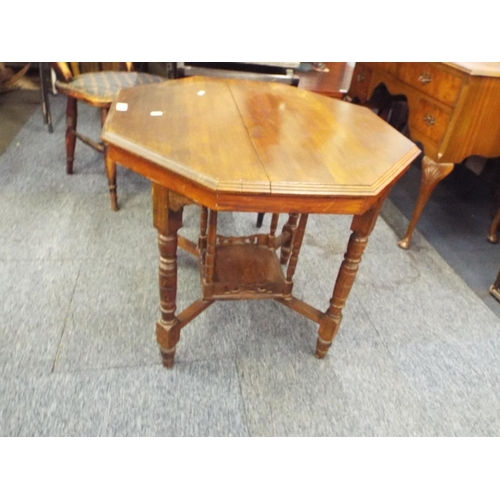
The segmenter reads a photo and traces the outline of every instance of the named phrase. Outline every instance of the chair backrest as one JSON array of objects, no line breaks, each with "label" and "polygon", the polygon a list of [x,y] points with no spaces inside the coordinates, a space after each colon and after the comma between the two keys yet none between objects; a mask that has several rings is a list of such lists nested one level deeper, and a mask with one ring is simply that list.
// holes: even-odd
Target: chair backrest
[{"label": "chair backrest", "polygon": [[59,78],[66,82],[70,82],[74,77],[83,73],[103,71],[133,71],[133,63],[131,62],[120,63],[114,62],[102,62],[98,63],[74,62],[66,63],[68,62],[56,62],[52,64]]},{"label": "chair backrest", "polygon": [[179,78],[196,75],[211,76],[215,77],[243,79],[279,82],[291,85],[298,86],[299,79],[294,73],[294,69],[298,68],[301,63],[281,63],[277,62],[273,63],[261,62],[229,62],[225,63],[219,62],[176,62],[176,77]]}]

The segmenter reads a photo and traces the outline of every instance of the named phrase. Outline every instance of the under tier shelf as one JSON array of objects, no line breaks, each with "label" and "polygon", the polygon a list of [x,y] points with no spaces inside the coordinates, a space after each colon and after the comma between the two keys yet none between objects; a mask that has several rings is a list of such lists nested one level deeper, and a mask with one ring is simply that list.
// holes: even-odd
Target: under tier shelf
[{"label": "under tier shelf", "polygon": [[214,270],[211,283],[205,283],[204,266],[200,265],[203,293],[204,299],[254,299],[283,297],[285,278],[277,255],[275,250],[264,245],[248,243],[239,243],[235,244],[216,245]]}]

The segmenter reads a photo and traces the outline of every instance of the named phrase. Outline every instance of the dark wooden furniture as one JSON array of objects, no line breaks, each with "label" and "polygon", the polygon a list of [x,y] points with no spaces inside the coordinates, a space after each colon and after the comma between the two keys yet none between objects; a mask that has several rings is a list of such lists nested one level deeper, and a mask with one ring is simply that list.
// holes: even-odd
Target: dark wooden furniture
[{"label": "dark wooden furniture", "polygon": [[[340,325],[343,308],[354,281],[363,252],[389,190],[420,151],[414,144],[367,109],[285,85],[253,81],[191,77],[148,86],[126,89],[120,92],[107,118],[102,134],[109,162],[116,162],[150,179],[153,184],[153,209],[160,253],[159,278],[161,317],[157,323],[157,336],[164,365],[171,368],[182,328],[216,300],[274,299],[319,324],[316,357],[325,356]],[[352,232],[328,308],[323,312],[292,295],[293,279],[308,216],[312,214],[353,214]],[[177,271],[177,245],[198,257],[201,276],[201,298],[176,315]],[[231,238],[217,234],[217,216],[220,211],[256,212],[260,210],[272,213],[270,233]],[[188,241],[176,234],[182,225],[183,206],[193,202],[202,206],[198,243]],[[277,213],[288,213],[289,217],[281,232],[277,235]],[[128,103],[127,111],[120,111],[121,103]]]},{"label": "dark wooden furniture", "polygon": [[[66,121],[66,174],[73,174],[73,167],[76,138],[100,152],[104,152],[104,144],[93,140],[83,135],[77,131],[77,101],[81,102],[101,109],[101,123],[104,123],[109,108],[116,95],[121,89],[139,85],[160,82],[163,78],[150,74],[132,71],[132,63],[124,63],[126,71],[92,71],[75,75],[74,70],[78,67],[73,63],[73,69],[66,63],[53,63],[59,79],[55,84],[57,92],[67,96]],[[112,210],[118,210],[116,187],[116,164],[106,161],[106,169]]]},{"label": "dark wooden furniture", "polygon": [[406,96],[409,107],[409,131],[412,139],[423,145],[425,155],[422,165],[422,177],[420,190],[414,211],[404,238],[399,242],[400,248],[409,249],[412,232],[430,195],[438,183],[452,171],[455,164],[463,162],[469,156],[476,155],[491,158],[500,156],[500,96],[500,63],[450,63],[403,62],[399,63],[356,63],[351,87],[349,91],[349,98],[359,98],[362,103],[367,101],[379,85],[385,85],[391,94]]},{"label": "dark wooden furniture", "polygon": [[295,62],[291,63],[281,62],[176,62],[176,78],[182,78],[188,76],[205,76],[214,77],[253,80],[283,83],[296,86],[299,84],[299,79],[294,73],[301,63]]},{"label": "dark wooden furniture", "polygon": [[314,70],[312,63],[304,63],[294,72],[299,79],[299,88],[320,94],[325,96],[339,99],[343,99],[349,90],[355,65],[355,63],[337,62],[325,62],[324,65],[328,71],[323,72]]}]

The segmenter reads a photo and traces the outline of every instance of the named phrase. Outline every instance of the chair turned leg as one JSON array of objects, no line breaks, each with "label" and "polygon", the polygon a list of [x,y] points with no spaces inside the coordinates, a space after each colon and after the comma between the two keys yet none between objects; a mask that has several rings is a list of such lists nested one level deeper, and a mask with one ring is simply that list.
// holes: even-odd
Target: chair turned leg
[{"label": "chair turned leg", "polygon": [[105,158],[106,174],[107,174],[109,190],[111,206],[111,210],[118,211],[117,193],[116,186],[116,163],[109,158],[105,151]]},{"label": "chair turned leg", "polygon": [[[106,148],[104,149],[105,163],[106,172],[108,180],[109,191],[112,211],[118,211],[117,193],[116,182],[116,163],[110,160],[107,154]],[[110,108],[101,108],[101,127],[103,127],[108,113]]]},{"label": "chair turned leg", "polygon": [[66,134],[65,138],[66,146],[66,168],[67,174],[73,174],[73,166],[75,149],[76,139],[77,113],[77,102],[75,98],[68,97],[66,112]]}]

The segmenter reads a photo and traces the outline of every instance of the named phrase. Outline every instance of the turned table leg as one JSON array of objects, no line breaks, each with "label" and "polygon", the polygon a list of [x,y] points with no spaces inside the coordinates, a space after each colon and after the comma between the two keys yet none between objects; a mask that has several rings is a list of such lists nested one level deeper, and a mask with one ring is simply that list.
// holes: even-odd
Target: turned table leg
[{"label": "turned table leg", "polygon": [[333,291],[333,295],[330,301],[330,306],[319,322],[319,326],[317,343],[315,356],[319,358],[324,358],[327,353],[338,330],[342,319],[342,311],[352,287],[361,261],[362,255],[368,242],[368,238],[375,224],[386,196],[383,196],[375,206],[363,215],[354,215],[351,226],[352,233],[350,237],[344,259],[340,267]]},{"label": "turned table leg", "polygon": [[416,224],[427,202],[430,195],[440,181],[452,172],[454,165],[453,163],[438,163],[425,156],[424,157],[422,163],[422,173],[420,189],[415,208],[410,221],[404,238],[399,241],[398,244],[402,249],[409,249],[412,234]]},{"label": "turned table leg", "polygon": [[301,214],[299,222],[292,238],[291,247],[291,253],[289,259],[283,291],[286,300],[290,300],[293,284],[292,280],[297,266],[300,251],[308,218],[308,214]]},{"label": "turned table leg", "polygon": [[182,218],[183,206],[174,211],[169,205],[169,193],[167,189],[157,184],[153,184],[153,211],[154,225],[158,232],[159,260],[159,278],[160,308],[161,316],[156,325],[157,340],[159,345],[163,365],[168,368],[173,367],[176,345],[180,338],[181,324],[175,314],[176,308],[177,280],[177,249],[178,241],[177,232],[182,226]]},{"label": "turned table leg", "polygon": [[282,245],[280,253],[280,264],[286,265],[288,262],[290,256],[292,244],[292,237],[297,227],[297,222],[299,217],[299,213],[290,213],[287,221],[283,227],[282,232],[288,234],[288,240]]}]

